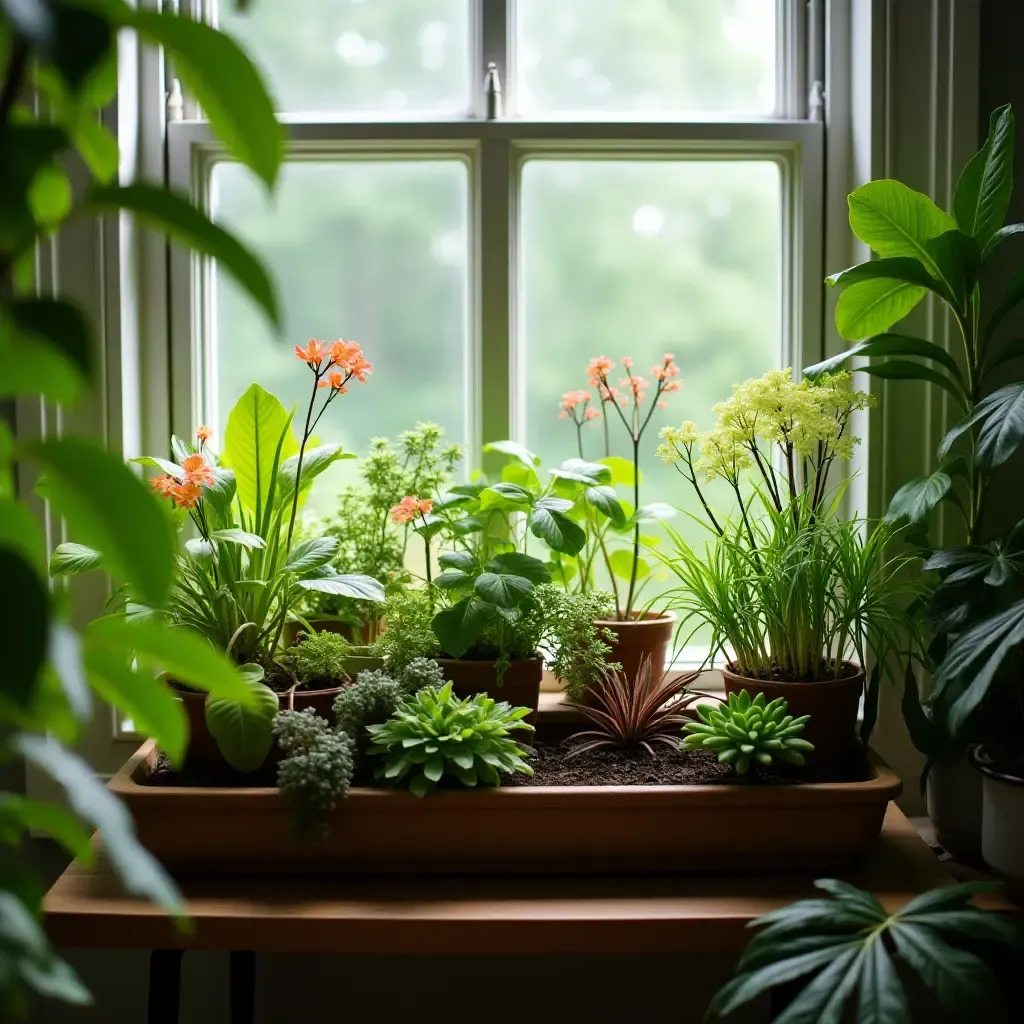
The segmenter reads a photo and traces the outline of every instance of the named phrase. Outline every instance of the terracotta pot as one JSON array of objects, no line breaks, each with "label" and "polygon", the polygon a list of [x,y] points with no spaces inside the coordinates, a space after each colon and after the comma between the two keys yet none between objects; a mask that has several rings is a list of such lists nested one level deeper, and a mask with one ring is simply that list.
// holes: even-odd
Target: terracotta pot
[{"label": "terracotta pot", "polygon": [[802,736],[815,746],[815,750],[806,756],[807,763],[819,766],[840,764],[854,757],[861,749],[857,728],[859,704],[863,690],[864,674],[861,670],[843,679],[815,682],[787,682],[759,680],[738,675],[723,667],[726,694],[737,693],[745,689],[752,697],[762,692],[768,702],[780,697],[788,702],[788,713],[796,717],[811,715]]},{"label": "terracotta pot", "polygon": [[385,662],[383,658],[364,653],[369,649],[365,647],[354,647],[354,653],[344,658],[343,664],[345,672],[353,682],[361,671],[378,670],[383,669]]},{"label": "terracotta pot", "polygon": [[993,873],[1002,878],[1015,896],[1024,896],[1024,776],[1002,765],[981,745],[969,751],[970,762],[981,772],[983,793],[981,846],[983,859]]},{"label": "terracotta pot", "polygon": [[965,752],[954,761],[947,763],[937,762],[929,769],[926,791],[927,811],[934,827],[936,840],[955,857],[968,862],[976,860],[981,856],[983,791],[982,776],[972,766]]},{"label": "terracotta pot", "polygon": [[608,629],[616,638],[611,644],[612,649],[606,658],[610,662],[620,662],[628,681],[634,679],[645,657],[650,656],[653,676],[658,679],[664,674],[676,621],[675,613],[646,612],[639,618],[635,612],[633,618],[625,620],[595,620],[595,626]]},{"label": "terracotta pot", "polygon": [[543,662],[538,658],[511,661],[500,683],[496,680],[494,661],[447,659],[436,659],[446,679],[452,682],[454,694],[463,699],[484,692],[496,700],[506,701],[513,706],[525,706],[531,708],[531,714],[523,720],[532,725],[536,723],[541,681],[543,674]]},{"label": "terracotta pot", "polygon": [[[206,694],[198,691],[176,689],[176,694],[183,703],[189,723],[189,741],[186,753],[186,760],[203,763],[223,762],[223,758],[215,740],[208,729],[205,718],[205,708]],[[311,706],[321,718],[333,719],[332,704],[342,687],[335,687],[330,689],[316,690],[295,690],[292,708],[300,711]],[[289,709],[288,693],[278,694],[281,710]]]},{"label": "terracotta pot", "polygon": [[[154,743],[150,740],[108,783],[130,810],[140,842],[172,871],[271,874],[276,872],[373,873],[575,874],[616,872],[630,877],[642,872],[747,871],[783,870],[788,884],[795,871],[829,872],[848,866],[875,844],[889,803],[902,791],[899,778],[871,753],[863,781],[762,786],[751,785],[502,787],[443,790],[422,799],[393,789],[354,787],[330,815],[330,833],[322,843],[301,842],[291,833],[290,812],[275,788],[158,787],[145,784],[158,759]],[[794,893],[810,883],[796,879]],[[693,879],[690,887],[697,892],[703,883]]]}]

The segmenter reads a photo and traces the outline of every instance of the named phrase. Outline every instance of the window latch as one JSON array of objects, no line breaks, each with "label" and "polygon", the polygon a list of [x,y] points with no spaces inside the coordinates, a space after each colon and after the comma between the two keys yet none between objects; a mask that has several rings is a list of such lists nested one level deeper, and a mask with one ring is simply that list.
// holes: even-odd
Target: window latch
[{"label": "window latch", "polygon": [[497,64],[493,62],[488,63],[484,85],[485,101],[485,116],[487,120],[497,120],[502,118],[502,89]]}]

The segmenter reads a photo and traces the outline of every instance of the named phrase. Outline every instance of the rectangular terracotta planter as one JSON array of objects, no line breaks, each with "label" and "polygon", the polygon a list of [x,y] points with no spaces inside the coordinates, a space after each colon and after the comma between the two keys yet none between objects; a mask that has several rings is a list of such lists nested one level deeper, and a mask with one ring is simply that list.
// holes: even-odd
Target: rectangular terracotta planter
[{"label": "rectangular terracotta planter", "polygon": [[288,812],[274,788],[176,788],[145,785],[158,757],[154,742],[146,742],[108,784],[128,804],[142,843],[173,871],[264,872],[282,870],[335,872],[570,873],[834,868],[849,863],[870,847],[879,834],[888,802],[901,792],[901,780],[873,754],[868,778],[863,782],[753,786],[749,785],[537,787],[445,791],[420,799],[401,792],[356,787],[333,814],[329,839],[317,844],[301,844],[290,837]]}]

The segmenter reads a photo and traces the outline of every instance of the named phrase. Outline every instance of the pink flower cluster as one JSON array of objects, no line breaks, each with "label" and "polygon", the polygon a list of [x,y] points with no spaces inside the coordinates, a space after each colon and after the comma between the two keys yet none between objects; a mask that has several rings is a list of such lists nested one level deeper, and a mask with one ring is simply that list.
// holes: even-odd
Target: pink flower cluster
[{"label": "pink flower cluster", "polygon": [[372,364],[365,358],[359,343],[339,339],[328,343],[311,338],[305,347],[295,346],[296,357],[307,363],[317,376],[318,388],[330,388],[333,392],[343,393],[347,391],[346,384],[353,378],[364,384],[372,369]]},{"label": "pink flower cluster", "polygon": [[420,516],[425,516],[431,512],[434,502],[430,499],[423,499],[411,495],[405,497],[397,504],[390,509],[391,522],[398,524],[410,523]]}]

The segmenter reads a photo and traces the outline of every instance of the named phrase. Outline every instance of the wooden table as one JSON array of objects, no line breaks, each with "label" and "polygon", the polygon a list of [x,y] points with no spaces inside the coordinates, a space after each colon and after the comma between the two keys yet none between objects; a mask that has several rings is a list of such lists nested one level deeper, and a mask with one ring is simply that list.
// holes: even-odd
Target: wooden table
[{"label": "wooden table", "polygon": [[[640,877],[437,877],[405,878],[305,876],[265,878],[240,875],[181,879],[194,928],[183,932],[151,904],[124,894],[106,866],[87,868],[75,862],[64,872],[45,899],[46,928],[54,945],[154,949],[150,980],[150,1024],[176,1023],[181,952],[194,949],[231,950],[233,1022],[251,1022],[253,954],[259,952],[515,954],[527,947],[538,954],[712,953],[739,952],[751,935],[745,926],[761,914],[813,893],[813,876],[781,874],[706,874]],[[919,893],[954,881],[904,815],[891,803],[879,841],[861,862],[841,876],[875,894],[888,909],[896,910]]]}]

